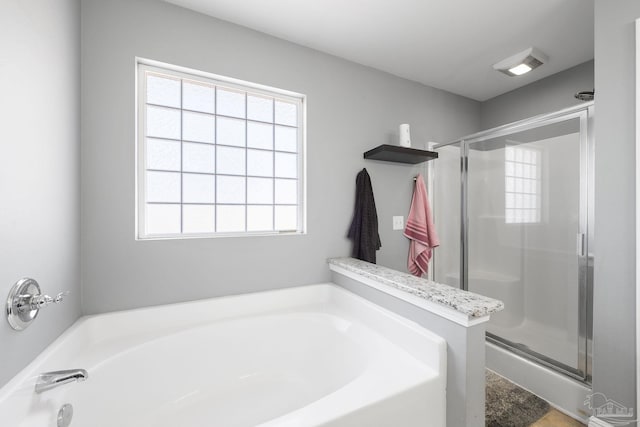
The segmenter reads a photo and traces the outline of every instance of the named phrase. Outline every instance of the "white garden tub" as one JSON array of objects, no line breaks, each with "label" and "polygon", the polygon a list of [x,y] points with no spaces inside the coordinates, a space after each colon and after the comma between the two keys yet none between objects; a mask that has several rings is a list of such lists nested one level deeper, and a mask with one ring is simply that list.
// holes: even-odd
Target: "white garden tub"
[{"label": "white garden tub", "polygon": [[[75,408],[71,427],[130,426],[178,427],[291,426],[416,426],[445,427],[446,346],[443,339],[415,324],[332,284],[323,284],[120,312],[81,318],[24,370],[0,390],[0,425],[15,427],[55,427],[58,409],[66,402]],[[69,384],[38,394],[33,391],[38,373],[73,368],[85,368],[90,375],[86,382]]]}]

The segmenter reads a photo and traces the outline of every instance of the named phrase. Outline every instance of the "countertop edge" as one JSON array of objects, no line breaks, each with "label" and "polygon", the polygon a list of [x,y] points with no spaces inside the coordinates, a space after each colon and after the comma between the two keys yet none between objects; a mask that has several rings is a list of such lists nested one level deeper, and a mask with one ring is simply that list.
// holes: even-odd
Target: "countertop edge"
[{"label": "countertop edge", "polygon": [[503,302],[492,298],[459,289],[454,287],[418,277],[385,267],[348,257],[328,258],[328,264],[340,267],[346,270],[379,283],[455,311],[473,318],[481,318],[502,310],[504,306]]}]

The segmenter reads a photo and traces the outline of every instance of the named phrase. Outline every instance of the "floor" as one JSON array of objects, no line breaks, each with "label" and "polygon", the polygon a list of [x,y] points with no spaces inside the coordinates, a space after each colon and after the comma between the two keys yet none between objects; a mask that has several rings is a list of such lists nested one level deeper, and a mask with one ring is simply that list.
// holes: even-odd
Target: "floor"
[{"label": "floor", "polygon": [[530,424],[530,427],[586,427],[586,425],[564,414],[557,410],[552,408],[549,412],[540,419],[532,424]]},{"label": "floor", "polygon": [[586,427],[586,426],[552,407],[549,403],[491,371],[486,370],[486,427]]}]

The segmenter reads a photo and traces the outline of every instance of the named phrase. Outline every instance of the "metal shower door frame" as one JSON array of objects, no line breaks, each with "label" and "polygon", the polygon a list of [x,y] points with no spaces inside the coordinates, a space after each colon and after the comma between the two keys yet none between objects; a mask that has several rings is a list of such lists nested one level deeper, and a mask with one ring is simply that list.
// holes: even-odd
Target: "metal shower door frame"
[{"label": "metal shower door frame", "polygon": [[434,149],[449,145],[460,144],[461,193],[460,276],[460,287],[468,291],[469,255],[468,235],[469,231],[468,206],[468,185],[469,151],[471,144],[573,119],[580,119],[580,169],[579,226],[583,239],[582,249],[578,256],[578,278],[579,282],[578,303],[579,308],[578,317],[579,326],[578,335],[578,368],[576,369],[530,349],[488,332],[487,340],[516,354],[541,364],[586,384],[591,384],[593,290],[594,186],[594,140],[593,136],[594,102],[588,102],[573,107],[519,121],[470,135],[448,143],[436,145]]}]

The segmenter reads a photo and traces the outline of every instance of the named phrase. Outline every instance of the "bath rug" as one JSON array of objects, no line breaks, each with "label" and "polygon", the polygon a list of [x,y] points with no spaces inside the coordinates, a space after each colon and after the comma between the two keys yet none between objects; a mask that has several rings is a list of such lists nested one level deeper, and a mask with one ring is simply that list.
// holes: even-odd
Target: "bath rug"
[{"label": "bath rug", "polygon": [[521,388],[504,378],[486,369],[486,427],[527,427],[541,418],[549,411],[550,407],[547,402],[531,393]]}]

